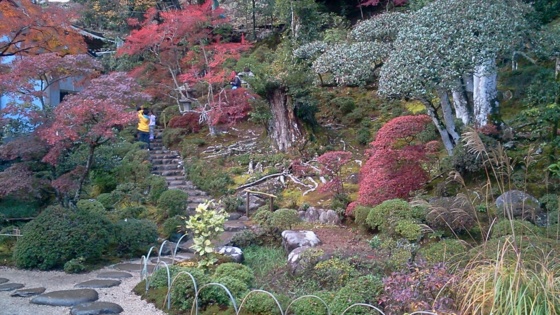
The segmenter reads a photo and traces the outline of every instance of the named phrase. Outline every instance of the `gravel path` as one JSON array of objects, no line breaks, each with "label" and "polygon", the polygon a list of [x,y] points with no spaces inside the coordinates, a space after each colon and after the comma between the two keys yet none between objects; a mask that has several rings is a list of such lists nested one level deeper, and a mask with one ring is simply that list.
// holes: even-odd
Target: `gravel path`
[{"label": "gravel path", "polygon": [[[98,279],[97,274],[101,272],[110,271],[115,271],[115,269],[108,267],[85,274],[67,274],[63,272],[55,271],[35,271],[21,270],[4,267],[0,267],[0,278],[6,278],[10,280],[10,283],[21,283],[26,286],[22,289],[27,289],[41,287],[45,287],[47,292],[62,290],[75,289],[73,285],[89,280]],[[139,272],[130,272],[133,276],[132,278],[122,279],[122,283],[118,286],[109,288],[95,289],[99,295],[99,301],[112,302],[120,305],[124,310],[120,315],[165,315],[165,313],[155,308],[155,306],[140,299],[141,298],[131,291],[140,280]],[[42,305],[37,305],[29,303],[31,298],[13,297],[9,296],[14,291],[0,291],[0,314],[5,315],[53,315],[70,314],[70,307],[58,307]]]}]

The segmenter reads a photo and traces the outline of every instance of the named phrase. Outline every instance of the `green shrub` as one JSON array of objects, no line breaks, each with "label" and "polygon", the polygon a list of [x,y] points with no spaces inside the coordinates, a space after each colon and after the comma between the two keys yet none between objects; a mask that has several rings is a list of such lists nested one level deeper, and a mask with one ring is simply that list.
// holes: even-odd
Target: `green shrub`
[{"label": "green shrub", "polygon": [[94,199],[89,199],[85,200],[83,199],[78,201],[76,205],[78,209],[83,211],[90,212],[95,212],[103,214],[106,212],[105,208],[102,203]]},{"label": "green shrub", "polygon": [[263,241],[257,233],[251,230],[244,230],[239,233],[236,233],[233,237],[230,243],[233,246],[235,246],[243,249],[254,245],[262,245]]},{"label": "green shrub", "polygon": [[354,221],[358,224],[362,226],[366,226],[367,224],[366,220],[368,215],[372,208],[371,207],[361,206],[357,206],[354,210],[353,214],[354,216]]},{"label": "green shrub", "polygon": [[193,159],[184,165],[187,178],[192,181],[194,185],[198,187],[202,190],[206,191],[213,195],[218,196],[225,195],[228,191],[228,186],[234,184],[234,182],[229,175],[229,174],[223,171],[221,166],[209,162],[205,160],[197,159]]},{"label": "green shrub", "polygon": [[18,241],[14,250],[14,261],[18,267],[27,269],[36,268],[43,270],[62,268],[66,262],[74,258],[82,257],[87,261],[95,261],[101,258],[104,251],[108,248],[113,230],[113,225],[107,217],[97,212],[87,212],[82,210],[74,211],[57,206],[53,206],[46,209],[22,229],[23,236]]},{"label": "green shrub", "polygon": [[[270,295],[262,292],[253,292],[246,298],[241,310],[240,314],[247,314],[247,313],[255,315],[280,315],[281,313],[276,302]],[[280,304],[284,309],[286,300],[289,300],[286,296],[275,294],[273,296],[278,300]]]},{"label": "green shrub", "polygon": [[229,276],[240,280],[244,283],[249,287],[252,287],[255,277],[252,269],[244,265],[237,263],[229,262],[231,263],[224,263],[218,266],[215,271],[213,277],[216,278],[220,278],[225,276]]},{"label": "green shrub", "polygon": [[391,200],[387,200],[371,209],[366,219],[366,222],[369,227],[373,229],[377,229],[381,232],[395,238],[404,237],[411,240],[415,240],[421,235],[421,231],[420,227],[415,227],[424,214],[421,209],[411,207],[409,203],[400,199],[395,199]]},{"label": "green shrub", "polygon": [[465,246],[465,242],[460,240],[454,239],[443,239],[438,242],[432,243],[426,246],[419,249],[418,253],[429,263],[434,264],[440,262],[448,262],[452,263],[457,261],[463,258],[463,254],[467,252],[467,247]]},{"label": "green shrub", "polygon": [[271,225],[271,221],[273,216],[273,212],[272,212],[267,208],[269,207],[260,207],[253,216],[252,218],[254,222],[262,226],[263,227],[270,227]]},{"label": "green shrub", "polygon": [[322,291],[318,292],[315,292],[311,294],[316,296],[322,299],[326,304],[326,305],[316,298],[312,297],[307,297],[294,302],[290,308],[293,314],[308,314],[319,315],[328,314],[326,306],[328,306],[332,301],[335,295],[335,293],[328,291]]},{"label": "green shrub", "polygon": [[357,275],[357,270],[347,261],[336,258],[332,258],[327,260],[319,262],[313,267],[313,273],[312,277],[320,283],[322,288],[329,290],[341,288],[345,284],[352,278]]},{"label": "green shrub", "polygon": [[69,274],[74,274],[83,272],[88,268],[84,265],[85,259],[82,257],[77,257],[79,258],[74,258],[68,261],[64,264],[64,271]]},{"label": "green shrub", "polygon": [[242,199],[236,196],[227,196],[221,199],[224,205],[224,210],[229,213],[233,213],[237,212],[238,209],[243,203]]},{"label": "green shrub", "polygon": [[179,144],[187,133],[187,131],[181,128],[165,128],[163,132],[162,139],[163,144],[168,148],[173,147],[177,144]]},{"label": "green shrub", "polygon": [[[525,235],[539,236],[543,234],[540,228],[527,221],[521,220],[511,220],[504,219],[495,224],[492,228],[492,238],[497,238],[508,235],[514,235],[518,236]],[[513,225],[513,230],[511,229]]]},{"label": "green shrub", "polygon": [[[17,237],[13,236],[8,236],[0,235],[0,245],[5,247],[6,249],[11,251],[14,247],[15,246],[17,241]],[[19,229],[19,227],[14,225],[11,225],[0,229],[0,234],[14,234],[16,229]]]},{"label": "green shrub", "polygon": [[[248,293],[249,290],[247,285],[242,281],[236,278],[229,276],[224,276],[217,278],[212,278],[212,282],[218,283],[224,285],[229,291],[235,300],[237,305],[239,305],[239,300]],[[211,286],[206,288],[201,291],[201,294],[204,300],[210,303],[214,303],[218,304],[222,306],[226,306],[231,304],[231,300],[226,292],[222,287],[216,286]]]},{"label": "green shrub", "polygon": [[120,199],[117,195],[110,193],[103,193],[99,195],[98,195],[96,199],[98,201],[103,205],[105,209],[109,210],[114,209],[115,205],[120,201]]},{"label": "green shrub", "polygon": [[162,226],[161,231],[162,229],[161,235],[162,237],[167,239],[171,237],[173,234],[180,233],[184,233],[186,229],[185,226],[185,218],[181,216],[175,216],[165,220]]},{"label": "green shrub", "polygon": [[162,221],[164,219],[178,215],[183,215],[186,213],[186,209],[188,202],[188,194],[181,190],[175,189],[167,190],[163,192],[158,200],[158,219]]},{"label": "green shrub", "polygon": [[[356,303],[364,303],[376,306],[377,304],[377,297],[383,292],[383,283],[380,278],[373,276],[362,276],[350,282],[338,291],[329,306],[331,310],[331,314],[341,314],[348,307]],[[345,314],[357,315],[362,314],[378,314],[378,312],[372,309],[360,306],[361,307],[355,307],[346,312]]]},{"label": "green shrub", "polygon": [[1,199],[0,202],[0,218],[18,218],[33,217],[37,215],[40,209],[38,201],[32,200],[27,200],[8,196]]},{"label": "green shrub", "polygon": [[[194,277],[198,289],[210,282],[210,277],[204,274],[204,272],[196,268],[182,268],[173,274],[172,280],[176,279],[172,286],[171,293],[171,297],[172,305],[182,311],[190,311],[193,304],[195,293],[193,283],[191,278],[189,275],[185,274],[178,275],[180,271],[185,271],[190,273]],[[206,291],[209,288],[205,288],[201,293],[199,297],[199,307],[204,307],[210,303],[210,299],[205,297]],[[167,282],[167,276],[165,272],[164,277]],[[165,287],[167,284],[165,281]]]},{"label": "green shrub", "polygon": [[139,256],[146,253],[152,245],[156,243],[158,234],[157,233],[157,227],[153,222],[146,220],[128,219],[125,221],[120,221],[116,223],[116,235],[115,239],[117,247],[118,255],[129,257]]},{"label": "green shrub", "polygon": [[284,230],[291,229],[293,225],[301,221],[297,211],[292,209],[279,209],[272,213],[272,216],[270,222],[271,227],[275,228],[282,231]]},{"label": "green shrub", "polygon": [[[149,288],[163,288],[163,287],[167,288],[168,282],[167,269],[162,266],[156,270],[150,275],[148,280],[149,282]],[[189,269],[187,268],[175,265],[169,265],[170,279],[173,280],[178,273],[182,271],[189,271]]]},{"label": "green shrub", "polygon": [[128,206],[122,209],[114,211],[114,215],[116,220],[133,219],[138,219],[140,218],[147,213],[147,211],[146,207],[142,206]]},{"label": "green shrub", "polygon": [[148,200],[153,203],[157,203],[160,197],[168,188],[166,179],[162,176],[152,174],[148,178],[147,183],[149,187]]}]

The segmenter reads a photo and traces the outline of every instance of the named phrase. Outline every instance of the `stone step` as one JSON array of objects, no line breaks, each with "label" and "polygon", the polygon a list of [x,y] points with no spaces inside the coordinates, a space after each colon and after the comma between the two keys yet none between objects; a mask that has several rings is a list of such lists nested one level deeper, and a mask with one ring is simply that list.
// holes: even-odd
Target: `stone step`
[{"label": "stone step", "polygon": [[17,290],[9,296],[16,297],[28,297],[33,296],[44,293],[46,289],[47,288],[41,287],[36,287],[38,288],[34,288]]},{"label": "stone step", "polygon": [[177,176],[184,175],[183,172],[183,170],[158,170],[156,171],[152,171],[152,173],[156,175],[167,176]]},{"label": "stone step", "polygon": [[102,314],[119,314],[125,310],[119,305],[115,303],[110,302],[96,301],[97,302],[79,304],[73,307],[70,312],[71,315],[81,315]]},{"label": "stone step", "polygon": [[151,159],[150,161],[152,165],[171,164],[180,165],[181,160],[178,158],[170,158],[162,159],[159,158],[155,159]]},{"label": "stone step", "polygon": [[128,272],[114,271],[109,271],[107,272],[102,272],[97,275],[98,278],[107,279],[122,279],[134,277],[129,273]]},{"label": "stone step", "polygon": [[90,289],[76,289],[72,290],[66,290],[54,291],[42,294],[34,297],[30,302],[30,303],[42,305],[61,306],[73,306],[84,303],[91,302],[98,300],[98,294],[96,290]]},{"label": "stone step", "polygon": [[93,280],[90,280],[76,284],[74,287],[79,288],[108,288],[120,285],[121,281],[120,280],[110,279],[97,279]]},{"label": "stone step", "polygon": [[164,153],[162,152],[156,153],[156,151],[150,151],[150,159],[172,159],[179,158],[181,157],[177,154],[168,152],[169,153]]},{"label": "stone step", "polygon": [[247,227],[243,221],[233,220],[229,220],[231,221],[226,221],[224,224],[224,231],[231,232],[236,232],[245,230]]},{"label": "stone step", "polygon": [[175,164],[163,164],[159,165],[153,165],[152,168],[153,171],[172,170],[176,170],[178,169],[182,170],[182,166]]},{"label": "stone step", "polygon": [[9,279],[5,278],[0,278],[0,284],[6,283],[9,282]]},{"label": "stone step", "polygon": [[0,291],[11,291],[22,288],[26,285],[19,283],[5,283],[0,285]]},{"label": "stone step", "polygon": [[[123,271],[135,272],[136,271],[141,271],[143,267],[143,264],[129,263],[121,263],[113,266],[115,269]],[[148,265],[148,272],[152,272],[154,268],[154,265]]]}]

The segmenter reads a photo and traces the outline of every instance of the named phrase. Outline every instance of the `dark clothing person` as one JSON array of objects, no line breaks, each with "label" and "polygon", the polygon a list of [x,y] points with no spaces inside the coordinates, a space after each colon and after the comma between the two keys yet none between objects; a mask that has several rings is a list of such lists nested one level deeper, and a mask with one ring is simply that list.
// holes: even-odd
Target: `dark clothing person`
[{"label": "dark clothing person", "polygon": [[232,85],[232,89],[236,89],[241,87],[242,82],[240,77],[238,76],[240,75],[235,75],[235,76],[231,82],[229,83]]}]

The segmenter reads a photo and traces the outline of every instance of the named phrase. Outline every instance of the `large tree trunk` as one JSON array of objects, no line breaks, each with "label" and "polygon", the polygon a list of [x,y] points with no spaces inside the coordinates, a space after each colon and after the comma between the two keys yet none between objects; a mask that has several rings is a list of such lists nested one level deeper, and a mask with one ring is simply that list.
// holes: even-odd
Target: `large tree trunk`
[{"label": "large tree trunk", "polygon": [[[468,125],[472,123],[473,114],[472,105],[471,107],[472,101],[473,83],[472,76],[464,76],[463,78],[458,80],[456,88],[452,89],[453,104],[455,109],[455,113],[456,117],[462,121],[464,125]],[[471,99],[471,101],[468,100]]]},{"label": "large tree trunk", "polygon": [[272,117],[271,121],[269,124],[269,134],[279,151],[285,151],[292,147],[295,143],[303,138],[303,131],[299,122],[295,114],[293,106],[290,103],[289,98],[285,91],[282,87],[278,87],[268,96]]},{"label": "large tree trunk", "polygon": [[451,138],[453,142],[453,147],[459,141],[460,137],[459,133],[456,130],[455,122],[454,117],[447,90],[441,89],[437,91],[439,97],[445,126],[448,134]]},{"label": "large tree trunk", "polygon": [[419,100],[424,104],[427,110],[427,114],[430,116],[440,135],[444,146],[450,157],[453,153],[453,149],[455,145],[453,138],[448,132],[444,124],[438,115],[437,110],[429,100],[425,99]]},{"label": "large tree trunk", "polygon": [[485,126],[488,122],[488,115],[498,112],[499,105],[497,99],[497,72],[495,68],[495,60],[491,59],[475,67],[475,72],[473,80],[474,86],[473,96],[474,100],[474,122],[477,127]]}]

